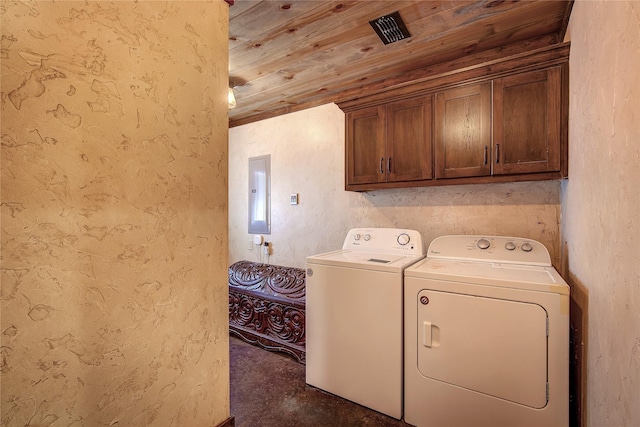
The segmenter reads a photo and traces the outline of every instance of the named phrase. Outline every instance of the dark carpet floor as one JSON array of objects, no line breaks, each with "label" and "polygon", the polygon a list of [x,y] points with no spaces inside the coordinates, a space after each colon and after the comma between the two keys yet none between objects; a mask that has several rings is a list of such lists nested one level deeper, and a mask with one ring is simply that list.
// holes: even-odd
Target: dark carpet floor
[{"label": "dark carpet floor", "polygon": [[376,427],[408,427],[408,424],[305,384],[305,365],[300,364],[291,357],[283,354],[266,351],[232,336],[230,340],[230,384],[231,414],[235,419],[235,427],[355,427],[359,426]]}]

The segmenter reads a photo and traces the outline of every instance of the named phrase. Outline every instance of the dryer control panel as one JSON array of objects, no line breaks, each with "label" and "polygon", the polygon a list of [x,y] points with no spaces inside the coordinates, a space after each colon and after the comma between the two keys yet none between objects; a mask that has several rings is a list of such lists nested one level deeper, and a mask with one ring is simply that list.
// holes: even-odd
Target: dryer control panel
[{"label": "dryer control panel", "polygon": [[387,228],[354,228],[349,231],[345,239],[342,249],[347,249],[355,251],[377,252],[389,254],[398,254],[410,256],[424,256],[424,247],[420,233],[414,230]]},{"label": "dryer control panel", "polygon": [[501,236],[459,235],[440,236],[433,240],[427,252],[427,258],[464,260],[486,262],[536,265],[541,266],[551,266],[551,260],[547,249],[543,244],[535,240],[515,237]]}]

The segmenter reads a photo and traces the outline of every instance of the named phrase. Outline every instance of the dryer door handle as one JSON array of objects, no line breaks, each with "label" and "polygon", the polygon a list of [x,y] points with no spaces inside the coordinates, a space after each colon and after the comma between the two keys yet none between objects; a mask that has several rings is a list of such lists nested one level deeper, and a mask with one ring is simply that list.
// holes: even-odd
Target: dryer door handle
[{"label": "dryer door handle", "polygon": [[431,348],[432,346],[432,326],[431,322],[425,321],[423,323],[423,345],[426,347]]},{"label": "dryer door handle", "polygon": [[428,321],[423,321],[423,346],[430,348],[439,347],[440,343],[440,330],[438,326],[433,324]]}]

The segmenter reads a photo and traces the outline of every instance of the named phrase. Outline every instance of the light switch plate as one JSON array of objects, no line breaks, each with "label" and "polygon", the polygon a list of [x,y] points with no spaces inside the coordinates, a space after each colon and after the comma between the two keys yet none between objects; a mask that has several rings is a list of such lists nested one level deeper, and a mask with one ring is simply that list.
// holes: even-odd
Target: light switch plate
[{"label": "light switch plate", "polygon": [[298,203],[298,193],[292,193],[290,196],[290,201],[291,205],[297,205]]}]

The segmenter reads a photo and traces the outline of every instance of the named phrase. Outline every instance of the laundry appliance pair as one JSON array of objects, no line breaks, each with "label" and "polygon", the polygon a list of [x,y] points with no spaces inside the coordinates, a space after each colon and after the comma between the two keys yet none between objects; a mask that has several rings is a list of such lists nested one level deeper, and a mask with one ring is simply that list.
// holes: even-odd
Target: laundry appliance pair
[{"label": "laundry appliance pair", "polygon": [[348,231],[342,249],[307,257],[306,311],[306,383],[395,418],[420,427],[465,426],[568,426],[569,288],[551,264],[549,253],[542,244],[530,239],[494,236],[457,235],[440,237],[431,242],[425,255],[421,234],[413,230],[382,228],[359,228]]}]

